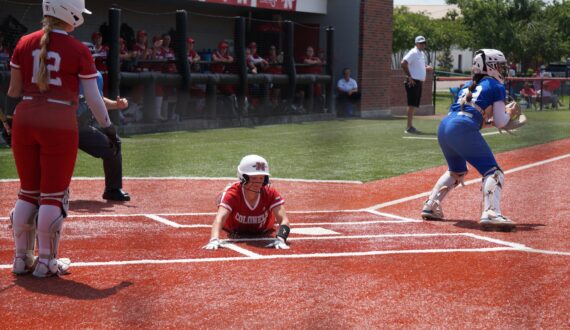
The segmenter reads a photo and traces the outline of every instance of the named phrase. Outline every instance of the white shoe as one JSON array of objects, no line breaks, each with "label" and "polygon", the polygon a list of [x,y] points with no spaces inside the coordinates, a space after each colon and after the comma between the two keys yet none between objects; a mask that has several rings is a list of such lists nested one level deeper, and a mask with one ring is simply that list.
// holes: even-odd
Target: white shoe
[{"label": "white shoe", "polygon": [[32,271],[36,265],[38,258],[34,256],[27,256],[23,257],[15,257],[14,259],[12,273],[16,274],[17,275],[21,275],[26,274]]},{"label": "white shoe", "polygon": [[494,228],[511,230],[516,227],[516,223],[504,216],[500,214],[496,214],[493,210],[488,210],[483,213],[479,223],[484,229]]},{"label": "white shoe", "polygon": [[67,258],[62,258],[58,259],[50,259],[47,265],[39,260],[33,273],[33,276],[42,278],[46,277],[50,277],[56,275],[63,275],[67,274],[71,261]]},{"label": "white shoe", "polygon": [[424,220],[442,220],[444,217],[440,202],[436,200],[432,200],[428,199],[424,204],[423,209],[422,207],[421,215]]}]

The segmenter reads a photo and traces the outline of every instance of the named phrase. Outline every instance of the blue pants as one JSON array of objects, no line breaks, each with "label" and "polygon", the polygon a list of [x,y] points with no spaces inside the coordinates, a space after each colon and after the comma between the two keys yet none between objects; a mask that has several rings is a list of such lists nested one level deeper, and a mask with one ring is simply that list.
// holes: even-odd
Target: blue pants
[{"label": "blue pants", "polygon": [[482,176],[494,167],[499,167],[489,146],[479,131],[480,124],[469,117],[450,113],[441,123],[438,129],[438,141],[448,164],[449,171],[459,173],[467,171],[467,162],[477,169]]}]

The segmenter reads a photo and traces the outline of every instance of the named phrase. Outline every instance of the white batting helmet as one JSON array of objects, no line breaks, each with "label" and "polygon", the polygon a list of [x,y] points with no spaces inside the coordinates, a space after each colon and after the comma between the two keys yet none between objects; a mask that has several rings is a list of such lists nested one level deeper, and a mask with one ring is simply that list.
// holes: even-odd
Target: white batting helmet
[{"label": "white batting helmet", "polygon": [[237,175],[239,180],[243,183],[247,183],[249,180],[249,176],[254,175],[265,175],[264,185],[268,183],[270,174],[268,162],[262,157],[258,155],[248,155],[243,157],[239,164],[237,168]]},{"label": "white batting helmet", "polygon": [[42,7],[44,16],[51,16],[59,19],[75,27],[80,26],[84,21],[82,14],[93,14],[85,8],[85,0],[43,0]]},{"label": "white batting helmet", "polygon": [[504,84],[504,77],[507,76],[508,70],[507,63],[507,59],[501,51],[494,49],[481,49],[476,51],[473,59],[472,74],[486,74],[494,78]]}]

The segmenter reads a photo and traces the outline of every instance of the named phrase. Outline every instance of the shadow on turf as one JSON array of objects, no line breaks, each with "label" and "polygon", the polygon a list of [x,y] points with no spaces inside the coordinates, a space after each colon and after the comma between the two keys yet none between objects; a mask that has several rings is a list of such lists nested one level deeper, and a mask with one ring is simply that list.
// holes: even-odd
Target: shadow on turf
[{"label": "shadow on turf", "polygon": [[[479,224],[478,221],[462,219],[448,219],[442,220],[437,222],[447,222],[454,223],[453,226],[465,229],[469,229],[483,231],[498,231],[500,232],[504,230],[493,230],[491,229],[483,230]],[[517,222],[516,227],[513,231],[536,231],[539,227],[543,227],[546,225],[542,224],[518,223]]]},{"label": "shadow on turf", "polygon": [[24,276],[17,276],[14,281],[14,285],[19,286],[31,292],[55,296],[60,296],[78,300],[90,300],[103,299],[113,295],[134,284],[132,282],[124,281],[110,288],[100,289],[92,287],[86,284],[56,276],[47,278],[37,278],[30,275],[26,275]]},{"label": "shadow on turf", "polygon": [[81,213],[90,213],[94,212],[103,213],[107,213],[105,212],[111,213],[115,211],[114,208],[115,205],[119,205],[129,207],[135,207],[134,205],[130,205],[126,203],[122,202],[110,201],[88,200],[72,200],[70,203],[70,211]]}]

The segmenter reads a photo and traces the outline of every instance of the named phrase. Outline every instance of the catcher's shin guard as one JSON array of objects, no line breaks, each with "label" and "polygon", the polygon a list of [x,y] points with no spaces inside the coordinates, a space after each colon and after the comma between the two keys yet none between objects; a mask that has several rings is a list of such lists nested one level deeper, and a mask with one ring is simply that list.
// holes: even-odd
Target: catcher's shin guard
[{"label": "catcher's shin guard", "polygon": [[57,258],[57,254],[59,245],[60,238],[63,226],[64,217],[61,213],[51,220],[45,220],[41,218],[39,219],[38,228],[38,232],[39,254],[40,259],[53,259]]},{"label": "catcher's shin guard", "polygon": [[441,207],[441,203],[448,193],[460,184],[462,184],[465,176],[468,172],[455,173],[457,172],[446,171],[439,179],[433,189],[429,199],[425,202],[421,212],[422,218],[426,220],[440,220],[444,218],[444,215]]},{"label": "catcher's shin guard", "polygon": [[36,238],[36,230],[37,209],[31,212],[30,216],[25,217],[24,221],[14,221],[14,209],[10,213],[10,218],[15,244],[15,254],[12,272],[17,275],[24,274],[32,270],[35,264],[36,258],[34,254]]},{"label": "catcher's shin guard", "polygon": [[501,191],[504,184],[504,173],[498,168],[493,168],[484,175],[482,188],[483,196],[483,210],[480,221],[479,223],[484,227],[497,227],[511,229],[515,227],[515,223],[513,221],[502,215],[500,205]]}]

